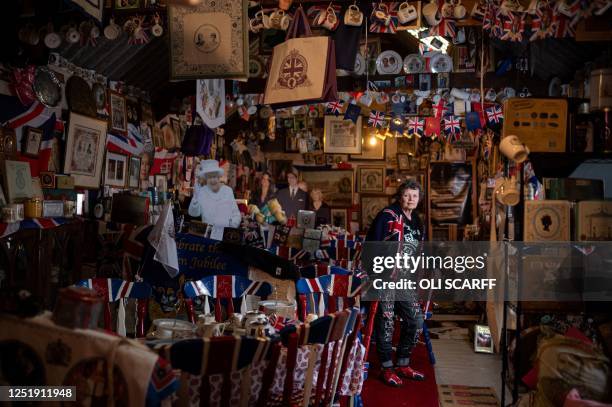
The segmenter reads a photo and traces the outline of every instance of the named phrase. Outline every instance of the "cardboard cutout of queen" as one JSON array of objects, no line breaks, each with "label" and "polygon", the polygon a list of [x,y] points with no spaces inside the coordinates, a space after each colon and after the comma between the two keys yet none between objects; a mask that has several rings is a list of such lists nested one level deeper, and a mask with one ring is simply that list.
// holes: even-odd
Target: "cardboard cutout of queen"
[{"label": "cardboard cutout of queen", "polygon": [[241,214],[238,208],[234,195],[233,190],[220,182],[220,178],[224,173],[216,160],[202,160],[196,170],[196,179],[193,196],[188,211],[189,215],[195,217],[201,216],[202,222],[213,225],[217,228],[230,227],[239,227],[241,223]]}]

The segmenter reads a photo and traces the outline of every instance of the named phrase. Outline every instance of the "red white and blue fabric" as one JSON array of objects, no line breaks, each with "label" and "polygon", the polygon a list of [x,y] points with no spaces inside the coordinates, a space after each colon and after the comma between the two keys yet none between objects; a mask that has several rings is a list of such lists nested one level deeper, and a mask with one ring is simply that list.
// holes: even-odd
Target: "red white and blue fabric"
[{"label": "red white and blue fabric", "polygon": [[310,257],[310,253],[303,249],[299,249],[291,247],[285,246],[273,246],[267,249],[267,250],[275,255],[291,261],[296,263],[302,260],[308,260]]},{"label": "red white and blue fabric", "polygon": [[[238,298],[242,298],[241,305],[241,310],[244,314],[247,311],[246,306],[245,295],[252,295],[264,298],[270,295],[272,291],[272,286],[266,282],[257,282],[240,276],[224,275],[218,275],[205,277],[199,280],[185,282],[183,290],[187,298],[204,297],[211,297],[216,300],[215,311],[216,320],[221,321],[221,299],[226,299],[229,313],[233,312],[233,304],[232,299]],[[204,298],[204,307],[205,313],[209,313],[209,307],[208,298]]]},{"label": "red white and blue fabric", "polygon": [[422,136],[424,132],[425,120],[417,117],[413,117],[408,120],[408,134],[411,135],[415,135]]},{"label": "red white and blue fabric", "polygon": [[490,123],[494,123],[499,124],[502,120],[503,122],[504,117],[502,109],[500,105],[495,105],[485,110],[486,112],[487,118]]},{"label": "red white and blue fabric", "polygon": [[69,220],[65,218],[36,218],[34,219],[27,219],[20,222],[12,223],[0,223],[0,238],[7,236],[16,232],[21,229],[46,229],[53,228],[59,226],[68,222]]},{"label": "red white and blue fabric", "polygon": [[383,212],[391,216],[393,219],[387,222],[387,232],[384,238],[385,241],[403,241],[404,237],[404,225],[403,218],[399,215],[393,211],[389,209],[384,209]]},{"label": "red white and blue fabric", "polygon": [[306,266],[300,268],[300,275],[304,278],[315,278],[327,275],[338,274],[348,274],[352,273],[348,269],[338,266],[327,263],[321,262],[317,262],[317,263]]},{"label": "red white and blue fabric", "polygon": [[154,161],[150,171],[150,175],[161,174],[167,174],[171,172],[173,163],[178,156],[179,152],[170,152],[166,149],[156,148],[154,155]]},{"label": "red white and blue fabric", "polygon": [[432,108],[434,112],[434,117],[441,118],[447,113],[446,103],[444,99],[440,99],[438,103],[432,107]]},{"label": "red white and blue fabric", "polygon": [[362,280],[352,275],[341,275],[330,275],[307,279],[303,278],[297,281],[296,286],[296,290],[301,299],[302,306],[306,305],[307,311],[322,315],[326,314],[328,310],[326,305],[331,301],[336,305],[338,309],[344,308],[337,302],[344,298],[350,299],[357,296],[361,289],[362,285]]},{"label": "red white and blue fabric", "polygon": [[127,136],[109,133],[107,136],[107,147],[109,151],[130,155],[140,155],[144,148],[142,137],[138,128],[130,123],[128,126],[128,132]]},{"label": "red white and blue fabric", "polygon": [[532,20],[531,28],[532,34],[529,40],[533,41],[552,37],[556,31],[555,22],[553,16],[553,9],[545,2],[538,2],[535,15]]},{"label": "red white and blue fabric", "polygon": [[429,33],[430,36],[439,36],[451,38],[456,38],[456,24],[453,20],[446,18],[442,18],[439,24],[430,28]]},{"label": "red white and blue fabric", "polygon": [[374,127],[379,128],[383,126],[385,121],[385,113],[383,112],[372,110],[369,115],[368,121],[368,125]]},{"label": "red white and blue fabric", "polygon": [[4,95],[0,95],[0,122],[15,131],[18,152],[21,150],[23,134],[24,129],[29,127],[41,129],[43,133],[37,159],[20,155],[18,160],[29,162],[32,176],[38,176],[40,171],[48,171],[53,147],[56,141],[55,136],[56,132],[63,132],[63,122],[57,120],[54,110],[44,106],[40,102],[36,101],[30,106],[23,106],[17,97]]},{"label": "red white and blue fabric", "polygon": [[108,278],[94,278],[80,281],[74,285],[79,287],[83,287],[91,289],[102,295],[107,302],[115,302],[122,298],[147,299],[151,297],[152,293],[152,288],[147,282],[131,282],[120,279]]},{"label": "red white and blue fabric", "polygon": [[342,112],[342,109],[344,105],[344,101],[342,100],[338,100],[336,101],[328,102],[326,106],[326,113],[329,114],[333,114],[337,116]]},{"label": "red white and blue fabric", "polygon": [[461,131],[460,119],[455,116],[447,116],[444,120],[444,130],[447,135],[452,136],[455,141],[460,137]]},{"label": "red white and blue fabric", "polygon": [[[372,33],[380,33],[395,34],[397,30],[399,23],[399,19],[397,13],[399,2],[394,2],[390,3],[372,3],[372,13],[370,17],[370,24],[369,31]],[[390,16],[389,23],[387,24],[376,17],[375,12],[380,9]]]}]

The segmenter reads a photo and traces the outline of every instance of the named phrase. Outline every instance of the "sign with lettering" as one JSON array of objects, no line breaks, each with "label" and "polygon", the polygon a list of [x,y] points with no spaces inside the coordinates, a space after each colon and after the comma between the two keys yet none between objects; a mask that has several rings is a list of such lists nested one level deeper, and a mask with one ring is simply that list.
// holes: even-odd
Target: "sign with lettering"
[{"label": "sign with lettering", "polygon": [[192,235],[188,234],[176,234],[176,241],[177,251],[179,262],[179,272],[184,275],[186,280],[193,280],[202,278],[206,276],[222,274],[247,276],[247,267],[235,257],[225,254],[220,251],[220,241]]}]

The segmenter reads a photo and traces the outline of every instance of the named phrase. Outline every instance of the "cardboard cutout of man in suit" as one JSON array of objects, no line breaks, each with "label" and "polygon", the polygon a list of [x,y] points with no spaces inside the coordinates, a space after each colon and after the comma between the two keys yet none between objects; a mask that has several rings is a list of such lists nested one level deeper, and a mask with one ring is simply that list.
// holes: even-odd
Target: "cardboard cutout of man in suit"
[{"label": "cardboard cutout of man in suit", "polygon": [[277,198],[288,219],[291,217],[297,218],[298,210],[306,210],[309,206],[309,200],[308,195],[306,192],[299,188],[297,174],[294,172],[288,172],[287,175],[288,188],[281,189],[277,193]]}]

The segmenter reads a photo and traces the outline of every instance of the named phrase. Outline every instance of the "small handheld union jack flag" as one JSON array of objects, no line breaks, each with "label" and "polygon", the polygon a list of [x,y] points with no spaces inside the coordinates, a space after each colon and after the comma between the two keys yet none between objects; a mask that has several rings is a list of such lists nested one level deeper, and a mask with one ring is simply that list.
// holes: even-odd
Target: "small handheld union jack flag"
[{"label": "small handheld union jack flag", "polygon": [[440,101],[435,105],[431,108],[434,110],[434,115],[436,118],[440,118],[444,116],[447,112],[446,104],[444,99],[440,99]]},{"label": "small handheld union jack flag", "polygon": [[326,106],[326,113],[329,114],[333,114],[337,116],[341,113],[344,102],[343,100],[336,100],[338,101],[328,102]]},{"label": "small handheld union jack flag", "polygon": [[383,112],[372,110],[369,115],[368,124],[370,126],[374,127],[379,128],[383,127],[385,119],[385,113]]},{"label": "small handheld union jack flag", "polygon": [[496,104],[495,106],[486,109],[487,118],[490,123],[500,123],[504,118],[503,112],[501,106]]},{"label": "small handheld union jack flag", "polygon": [[413,135],[422,136],[424,132],[425,121],[424,120],[417,117],[413,117],[415,118],[410,118],[408,121],[408,133],[409,135]]}]

